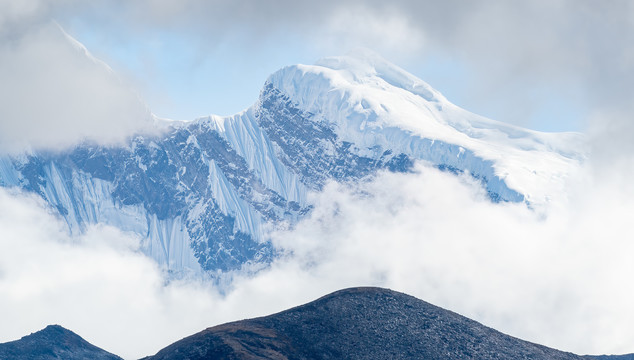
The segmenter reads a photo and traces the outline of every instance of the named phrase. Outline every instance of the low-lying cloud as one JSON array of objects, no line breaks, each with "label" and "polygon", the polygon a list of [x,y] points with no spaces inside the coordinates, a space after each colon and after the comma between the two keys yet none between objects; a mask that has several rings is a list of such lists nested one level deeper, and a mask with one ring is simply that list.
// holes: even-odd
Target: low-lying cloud
[{"label": "low-lying cloud", "polygon": [[613,353],[634,351],[628,329],[634,318],[629,301],[634,291],[628,280],[634,268],[629,258],[634,248],[634,233],[629,223],[634,210],[634,199],[620,190],[626,184],[616,180],[596,179],[584,182],[571,181],[572,191],[556,200],[546,217],[531,210],[523,204],[492,204],[478,186],[432,168],[422,168],[416,175],[384,174],[358,188],[332,184],[317,196],[315,209],[311,217],[291,232],[279,234],[278,243],[293,254],[287,268],[274,275],[284,278],[304,277],[295,283],[332,290],[338,287],[369,284],[390,287],[453,310],[510,334],[561,349],[581,353]]},{"label": "low-lying cloud", "polygon": [[11,340],[43,328],[47,324],[60,324],[77,332],[86,338],[111,351],[134,358],[156,349],[157,342],[176,341],[172,334],[204,328],[205,313],[213,313],[213,291],[175,284],[165,285],[165,279],[154,262],[135,251],[139,243],[138,239],[110,227],[94,226],[80,237],[69,237],[61,221],[45,210],[41,200],[0,189],[0,305],[0,315],[4,325],[0,327],[2,341]]},{"label": "low-lying cloud", "polygon": [[0,188],[0,317],[12,326],[0,327],[0,341],[8,341],[56,322],[71,329],[97,345],[130,359],[152,354],[175,340],[218,323],[273,313],[345,287],[371,285],[387,287],[407,293],[475,319],[511,335],[576,353],[622,353],[634,351],[629,330],[634,317],[630,301],[634,293],[628,277],[634,270],[630,257],[634,249],[634,232],[629,224],[634,210],[634,198],[621,178],[598,178],[590,172],[580,180],[570,179],[570,191],[554,200],[545,217],[520,204],[492,204],[480,186],[468,177],[459,177],[428,167],[421,167],[413,174],[383,173],[355,187],[333,183],[312,198],[315,207],[310,216],[292,229],[274,233],[274,243],[285,253],[268,268],[252,276],[233,272],[228,289],[197,281],[168,281],[155,263],[138,252],[139,239],[109,227],[93,226],[81,237],[69,237],[61,221],[48,212],[40,200]]}]

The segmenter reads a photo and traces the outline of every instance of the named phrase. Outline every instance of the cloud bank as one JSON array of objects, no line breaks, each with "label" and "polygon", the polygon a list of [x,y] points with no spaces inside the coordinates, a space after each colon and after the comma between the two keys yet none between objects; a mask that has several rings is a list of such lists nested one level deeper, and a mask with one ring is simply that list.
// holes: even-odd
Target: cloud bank
[{"label": "cloud bank", "polygon": [[13,326],[0,328],[0,341],[11,340],[55,322],[74,330],[97,345],[130,359],[152,354],[173,341],[215,324],[282,311],[344,287],[372,285],[396,289],[457,312],[514,336],[575,353],[624,353],[634,351],[629,331],[634,315],[630,301],[634,293],[628,277],[634,270],[630,257],[634,248],[634,231],[629,224],[634,210],[634,194],[626,188],[627,178],[597,177],[588,170],[580,180],[571,179],[570,192],[555,199],[546,216],[534,212],[522,204],[492,204],[480,186],[467,177],[462,178],[422,166],[413,174],[383,173],[355,187],[330,183],[321,194],[313,194],[314,212],[294,228],[274,233],[274,243],[285,253],[268,268],[251,277],[238,272],[228,274],[230,286],[220,288],[196,281],[166,281],[165,274],[150,260],[136,251],[140,240],[105,226],[95,226],[79,237],[68,237],[62,224],[36,199],[0,188],[0,316]]},{"label": "cloud bank", "polygon": [[4,38],[0,43],[0,98],[0,151],[21,151],[25,149],[59,149],[85,140],[103,143],[117,143],[133,133],[147,130],[152,123],[152,115],[136,94],[103,63],[91,56],[83,46],[65,34],[59,26],[50,21],[36,23],[23,31],[18,31],[9,39]]},{"label": "cloud bank", "polygon": [[0,313],[4,326],[0,326],[0,336],[4,342],[41,329],[46,324],[60,324],[77,332],[88,340],[126,357],[137,358],[155,349],[157,342],[173,341],[169,331],[157,330],[167,328],[180,332],[194,330],[204,325],[195,319],[205,319],[204,314],[213,312],[213,291],[197,290],[194,286],[182,287],[177,284],[165,285],[163,276],[153,261],[134,251],[139,241],[112,228],[96,226],[88,230],[86,234],[75,239],[68,236],[61,222],[45,210],[41,201],[0,189],[0,226],[2,233],[0,240]]},{"label": "cloud bank", "polygon": [[634,318],[629,301],[634,291],[628,279],[634,268],[629,257],[634,248],[630,219],[634,211],[634,201],[631,193],[624,193],[625,179],[598,179],[585,172],[583,181],[570,181],[571,191],[555,201],[545,218],[521,204],[491,204],[478,186],[430,168],[422,168],[417,175],[384,174],[357,189],[333,184],[317,197],[315,210],[310,219],[300,224],[295,230],[279,235],[277,242],[292,253],[287,267],[271,276],[282,278],[282,282],[333,290],[339,287],[357,285],[378,285],[400,290],[475,319],[509,334],[560,349],[581,353],[631,353],[634,349],[628,329]]}]

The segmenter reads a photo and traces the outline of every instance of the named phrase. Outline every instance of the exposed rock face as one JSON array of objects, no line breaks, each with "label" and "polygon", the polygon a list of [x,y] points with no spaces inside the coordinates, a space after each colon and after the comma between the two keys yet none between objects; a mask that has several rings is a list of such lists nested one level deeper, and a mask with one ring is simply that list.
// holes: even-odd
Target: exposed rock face
[{"label": "exposed rock face", "polygon": [[[176,342],[144,360],[279,359],[297,360],[306,359],[413,359],[439,360],[470,359],[487,360],[491,359],[574,360],[634,360],[634,354],[605,356],[580,356],[514,338],[450,311],[440,308],[408,295],[382,288],[350,288],[333,293],[310,303],[269,316],[224,324],[210,328]],[[74,333],[58,325],[53,325],[16,341],[0,344],[0,360],[50,360],[54,359],[75,360],[91,359],[102,360],[122,360],[118,357],[90,344]]]},{"label": "exposed rock face", "polygon": [[121,358],[95,346],[89,343],[76,334],[58,325],[49,325],[44,329],[15,341],[0,344],[0,359],[7,360],[51,360],[55,359],[72,360],[84,360],[88,359],[101,360],[122,360]]},{"label": "exposed rock face", "polygon": [[354,288],[339,291],[307,304],[270,316],[230,323],[210,328],[172,344],[148,359],[154,360],[251,359],[434,359],[442,360],[463,359],[507,359],[581,360],[583,357],[528,342],[509,336],[452,312],[442,309],[410,296],[389,290],[377,288]]}]

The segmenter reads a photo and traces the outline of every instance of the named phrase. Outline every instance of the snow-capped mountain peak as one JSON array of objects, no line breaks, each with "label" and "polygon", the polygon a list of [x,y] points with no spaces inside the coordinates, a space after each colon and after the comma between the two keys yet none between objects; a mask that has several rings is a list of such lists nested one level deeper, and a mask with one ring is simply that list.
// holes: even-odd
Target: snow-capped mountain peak
[{"label": "snow-capped mountain peak", "polygon": [[370,51],[361,50],[348,55],[321,59],[314,65],[298,65],[286,67],[271,76],[268,82],[292,99],[302,111],[313,114],[316,120],[327,123],[334,128],[341,139],[356,144],[361,150],[379,145],[418,158],[411,150],[420,139],[425,139],[452,144],[471,150],[477,157],[494,162],[495,174],[534,203],[544,202],[550,192],[556,192],[563,179],[585,157],[582,152],[583,136],[577,133],[563,133],[553,134],[534,131],[479,116],[452,104],[441,94],[423,81]]},{"label": "snow-capped mountain peak", "polygon": [[344,56],[337,56],[322,58],[315,63],[316,66],[320,66],[334,70],[338,70],[349,75],[348,79],[359,84],[368,84],[385,82],[393,87],[402,89],[419,96],[428,101],[433,102],[447,102],[444,96],[434,89],[428,84],[420,79],[368,49],[357,49]]},{"label": "snow-capped mountain peak", "polygon": [[15,186],[40,195],[63,217],[72,232],[82,232],[88,224],[103,223],[137,233],[144,239],[143,250],[168,269],[177,272],[216,272],[265,265],[275,254],[268,240],[268,229],[282,223],[295,223],[310,212],[309,191],[320,191],[327,181],[353,182],[383,169],[395,172],[409,172],[416,161],[422,161],[444,170],[471,175],[478,180],[492,201],[528,202],[534,207],[547,203],[549,195],[557,192],[582,158],[578,145],[582,138],[577,134],[545,134],[483,118],[454,105],[426,83],[375,54],[361,51],[346,56],[325,58],[312,65],[296,65],[283,68],[268,78],[255,105],[240,113],[229,117],[210,116],[187,122],[155,121],[161,131],[151,136],[137,136],[120,146],[81,145],[61,153],[35,153],[14,157],[0,157],[0,186]]}]

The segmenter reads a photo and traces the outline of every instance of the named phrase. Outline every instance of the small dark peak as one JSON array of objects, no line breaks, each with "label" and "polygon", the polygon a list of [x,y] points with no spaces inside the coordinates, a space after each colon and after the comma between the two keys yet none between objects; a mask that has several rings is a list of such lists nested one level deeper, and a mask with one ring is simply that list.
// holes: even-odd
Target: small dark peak
[{"label": "small dark peak", "polygon": [[104,360],[121,360],[121,358],[97,347],[89,343],[75,333],[59,325],[50,325],[41,330],[23,337],[19,340],[0,344],[0,359],[25,360],[45,360],[54,359],[77,360],[87,359]]},{"label": "small dark peak", "polygon": [[43,329],[37,332],[31,334],[30,336],[34,335],[47,336],[71,337],[81,338],[77,334],[65,328],[60,325],[55,324],[53,325],[48,325]]},{"label": "small dark peak", "polygon": [[358,296],[376,296],[405,297],[415,299],[415,298],[409,295],[392,290],[387,288],[373,287],[355,287],[339,290],[324,296],[314,301],[317,301],[315,302],[325,299],[344,297],[351,296],[353,297]]},{"label": "small dark peak", "polygon": [[21,339],[30,342],[57,344],[58,346],[62,346],[68,349],[88,346],[92,346],[77,334],[59,325],[49,325],[41,330],[30,335],[26,336]]},{"label": "small dark peak", "polygon": [[54,325],[49,325],[47,326],[43,329],[38,332],[55,332],[62,333],[67,332],[72,333],[72,331],[66,329],[60,325],[56,324],[52,324]]}]

